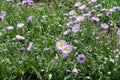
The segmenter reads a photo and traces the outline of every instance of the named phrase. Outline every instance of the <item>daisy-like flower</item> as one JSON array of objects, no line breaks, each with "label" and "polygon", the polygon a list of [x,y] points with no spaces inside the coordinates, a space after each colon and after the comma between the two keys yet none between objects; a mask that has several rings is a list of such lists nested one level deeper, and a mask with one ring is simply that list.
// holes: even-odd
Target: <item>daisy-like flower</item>
[{"label": "daisy-like flower", "polygon": [[68,14],[71,16],[76,15],[76,14],[75,10],[71,10],[71,12],[70,10]]},{"label": "daisy-like flower", "polygon": [[101,23],[101,28],[105,29],[109,29],[109,25],[105,23],[103,23],[102,25]]},{"label": "daisy-like flower", "polygon": [[30,22],[32,22],[33,18],[33,16],[29,16],[26,21],[29,23]]},{"label": "daisy-like flower", "polygon": [[101,8],[101,6],[103,5],[99,4],[94,7],[96,8]]},{"label": "daisy-like flower", "polygon": [[78,33],[76,32],[80,31],[80,25],[78,24],[76,24],[72,26],[72,30],[74,33]]},{"label": "daisy-like flower", "polygon": [[18,28],[23,28],[24,27],[24,23],[20,23],[18,24],[17,25]]},{"label": "daisy-like flower", "polygon": [[83,22],[85,19],[85,17],[83,16],[77,16],[76,18],[76,22]]},{"label": "daisy-like flower", "polygon": [[25,4],[31,5],[33,2],[33,0],[23,0],[22,3]]},{"label": "daisy-like flower", "polygon": [[93,17],[89,20],[99,22],[101,20],[97,17]]},{"label": "daisy-like flower", "polygon": [[56,45],[56,49],[59,50],[63,50],[67,44],[65,40],[61,40],[57,42]]},{"label": "daisy-like flower", "polygon": [[6,11],[1,11],[1,14],[0,15],[4,17],[6,16]]},{"label": "daisy-like flower", "polygon": [[17,34],[15,38],[18,40],[25,40],[25,37],[18,35]]},{"label": "daisy-like flower", "polygon": [[73,25],[73,21],[70,21],[65,25],[69,27],[72,25]]},{"label": "daisy-like flower", "polygon": [[72,74],[77,75],[78,73],[78,71],[75,67],[72,71]]},{"label": "daisy-like flower", "polygon": [[77,8],[80,10],[85,10],[86,9],[86,5],[84,4],[80,6]]},{"label": "daisy-like flower", "polygon": [[117,30],[117,35],[120,36],[120,29]]},{"label": "daisy-like flower", "polygon": [[13,0],[5,0],[8,2],[13,2]]},{"label": "daisy-like flower", "polygon": [[97,2],[97,0],[91,0],[92,4],[93,3]]},{"label": "daisy-like flower", "polygon": [[83,3],[79,2],[76,2],[74,6],[77,7],[78,7]]},{"label": "daisy-like flower", "polygon": [[15,28],[13,26],[9,26],[8,25],[7,30],[13,30]]},{"label": "daisy-like flower", "polygon": [[63,56],[66,57],[72,52],[72,46],[70,45],[66,45],[64,49],[62,51]]},{"label": "daisy-like flower", "polygon": [[85,61],[85,55],[83,54],[79,54],[77,57],[77,61],[80,63],[84,63]]}]

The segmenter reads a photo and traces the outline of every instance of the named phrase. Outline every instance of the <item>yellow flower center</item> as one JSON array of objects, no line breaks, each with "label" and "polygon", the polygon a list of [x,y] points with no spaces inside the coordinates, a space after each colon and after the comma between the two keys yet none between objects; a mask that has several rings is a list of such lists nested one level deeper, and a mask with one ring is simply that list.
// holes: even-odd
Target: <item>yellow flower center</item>
[{"label": "yellow flower center", "polygon": [[65,48],[65,51],[69,51],[69,48]]},{"label": "yellow flower center", "polygon": [[63,47],[65,45],[63,44],[59,44],[60,47]]},{"label": "yellow flower center", "polygon": [[73,28],[76,30],[78,30],[78,27]]},{"label": "yellow flower center", "polygon": [[82,21],[83,19],[83,17],[78,17],[77,20]]}]

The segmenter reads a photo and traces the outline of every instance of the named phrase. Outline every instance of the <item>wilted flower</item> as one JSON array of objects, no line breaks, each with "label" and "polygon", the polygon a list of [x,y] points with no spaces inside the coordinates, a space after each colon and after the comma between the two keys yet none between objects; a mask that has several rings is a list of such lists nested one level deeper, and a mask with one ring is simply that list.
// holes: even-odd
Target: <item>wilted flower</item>
[{"label": "wilted flower", "polygon": [[70,45],[66,45],[64,49],[62,51],[63,54],[66,58],[72,51],[72,46]]},{"label": "wilted flower", "polygon": [[101,23],[101,28],[106,29],[110,28],[109,27],[109,25],[105,23],[103,23],[102,25]]},{"label": "wilted flower", "polygon": [[120,36],[120,29],[117,30],[117,35]]},{"label": "wilted flower", "polygon": [[83,54],[79,54],[77,58],[77,61],[80,63],[84,63],[85,61],[85,55]]},{"label": "wilted flower", "polygon": [[76,2],[74,6],[77,7],[78,7],[83,3],[79,2]]},{"label": "wilted flower", "polygon": [[17,34],[15,38],[18,40],[25,40],[25,37],[18,35]]},{"label": "wilted flower", "polygon": [[80,6],[77,8],[80,10],[85,10],[86,9],[86,5],[84,4]]},{"label": "wilted flower", "polygon": [[61,40],[57,42],[56,45],[56,49],[59,50],[63,50],[67,44],[65,40]]},{"label": "wilted flower", "polygon": [[78,71],[75,67],[72,71],[72,74],[77,75],[78,73]]},{"label": "wilted flower", "polygon": [[28,24],[30,22],[32,22],[33,18],[33,16],[29,16],[27,19]]},{"label": "wilted flower", "polygon": [[79,31],[80,31],[80,25],[78,24],[76,24],[72,26],[72,31],[75,33]]},{"label": "wilted flower", "polygon": [[83,22],[85,18],[84,16],[77,16],[76,18],[76,22]]},{"label": "wilted flower", "polygon": [[63,34],[66,35],[70,32],[72,31],[69,29],[65,31],[64,30]]},{"label": "wilted flower", "polygon": [[71,12],[70,10],[68,14],[71,16],[76,14],[75,10],[71,10]]},{"label": "wilted flower", "polygon": [[28,47],[27,48],[28,51],[30,51],[33,45],[33,42],[30,42]]},{"label": "wilted flower", "polygon": [[23,28],[24,27],[24,23],[20,23],[18,24],[17,25],[18,28]]},{"label": "wilted flower", "polygon": [[13,30],[15,28],[13,26],[9,26],[8,25],[7,30]]}]

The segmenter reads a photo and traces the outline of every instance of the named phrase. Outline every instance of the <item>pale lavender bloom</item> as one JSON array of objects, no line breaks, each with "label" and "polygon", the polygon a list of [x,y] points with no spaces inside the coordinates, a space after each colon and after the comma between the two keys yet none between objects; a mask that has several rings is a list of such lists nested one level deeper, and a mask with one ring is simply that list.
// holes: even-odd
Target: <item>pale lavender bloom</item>
[{"label": "pale lavender bloom", "polygon": [[76,32],[80,31],[80,25],[78,24],[75,24],[72,26],[72,30],[74,33],[78,33]]},{"label": "pale lavender bloom", "polygon": [[56,44],[56,49],[59,50],[63,50],[65,48],[67,44],[65,40],[59,40]]},{"label": "pale lavender bloom", "polygon": [[65,31],[64,30],[63,34],[66,35],[70,32],[72,31],[69,29]]},{"label": "pale lavender bloom", "polygon": [[62,51],[63,56],[65,57],[69,56],[69,55],[72,51],[72,46],[70,45],[66,45],[64,49]]},{"label": "pale lavender bloom", "polygon": [[78,73],[78,71],[75,67],[72,71],[72,74],[77,75]]},{"label": "pale lavender bloom", "polygon": [[79,54],[77,57],[77,61],[80,63],[84,63],[85,61],[85,55],[83,54]]},{"label": "pale lavender bloom", "polygon": [[28,47],[27,48],[28,51],[30,51],[33,45],[33,42],[30,42]]},{"label": "pale lavender bloom", "polygon": [[47,52],[51,49],[48,48],[44,48],[44,51]]},{"label": "pale lavender bloom", "polygon": [[95,35],[97,32],[95,29],[92,33],[92,35]]},{"label": "pale lavender bloom", "polygon": [[93,1],[93,3],[98,1],[96,0],[91,0],[92,3]]},{"label": "pale lavender bloom", "polygon": [[58,58],[60,57],[56,56],[53,58],[57,61],[60,59]]},{"label": "pale lavender bloom", "polygon": [[25,46],[24,48],[23,46],[20,50],[21,52],[25,52],[26,50]]},{"label": "pale lavender bloom", "polygon": [[6,32],[6,29],[2,29],[1,32]]},{"label": "pale lavender bloom", "polygon": [[106,16],[109,16],[113,13],[109,11],[108,11],[106,14]]},{"label": "pale lavender bloom", "polygon": [[22,2],[23,4],[27,4],[31,5],[33,2],[33,0],[23,0]]},{"label": "pale lavender bloom", "polygon": [[23,28],[24,27],[24,23],[20,23],[18,24],[17,25],[18,28]]},{"label": "pale lavender bloom", "polygon": [[99,4],[94,7],[96,8],[101,8],[101,6],[103,5]]},{"label": "pale lavender bloom", "polygon": [[70,10],[68,14],[71,16],[76,15],[76,14],[75,10],[71,10],[71,12]]},{"label": "pale lavender bloom", "polygon": [[33,18],[33,16],[29,16],[26,21],[29,23],[30,22],[32,22]]},{"label": "pale lavender bloom", "polygon": [[77,16],[76,19],[75,23],[76,22],[84,22],[85,18],[84,16]]},{"label": "pale lavender bloom", "polygon": [[117,35],[120,36],[120,29],[117,30]]},{"label": "pale lavender bloom", "polygon": [[99,22],[101,20],[97,17],[93,17],[89,20]]},{"label": "pale lavender bloom", "polygon": [[79,7],[82,3],[81,2],[77,2],[73,5],[76,7]]},{"label": "pale lavender bloom", "polygon": [[40,20],[41,23],[45,23],[45,20],[43,19]]},{"label": "pale lavender bloom", "polygon": [[15,38],[18,40],[25,40],[25,37],[18,35],[17,34]]},{"label": "pale lavender bloom", "polygon": [[0,15],[4,17],[6,16],[6,11],[1,11],[1,14]]},{"label": "pale lavender bloom", "polygon": [[86,10],[86,5],[84,4],[80,6],[77,8],[80,10]]},{"label": "pale lavender bloom", "polygon": [[79,41],[76,39],[74,39],[74,43],[77,44],[78,44]]},{"label": "pale lavender bloom", "polygon": [[112,8],[113,9],[109,9],[110,12],[115,12],[116,10]]},{"label": "pale lavender bloom", "polygon": [[5,0],[8,2],[13,2],[13,0]]},{"label": "pale lavender bloom", "polygon": [[119,49],[115,49],[114,52],[117,53],[119,52]]},{"label": "pale lavender bloom", "polygon": [[91,16],[91,13],[88,13],[86,14],[81,15],[88,18]]},{"label": "pale lavender bloom", "polygon": [[120,6],[116,6],[118,7],[114,7],[112,8],[116,11],[119,11],[120,10]]},{"label": "pale lavender bloom", "polygon": [[5,18],[3,16],[0,16],[0,21],[1,21]]},{"label": "pale lavender bloom", "polygon": [[70,14],[64,13],[63,16],[66,17]]},{"label": "pale lavender bloom", "polygon": [[102,25],[101,23],[101,28],[105,29],[109,29],[110,26],[108,24],[104,23]]},{"label": "pale lavender bloom", "polygon": [[69,27],[72,25],[73,25],[73,21],[70,21],[65,25]]},{"label": "pale lavender bloom", "polygon": [[108,12],[108,9],[103,8],[102,10],[101,8],[101,12]]},{"label": "pale lavender bloom", "polygon": [[8,25],[7,30],[13,30],[15,28],[13,26],[9,26]]}]

